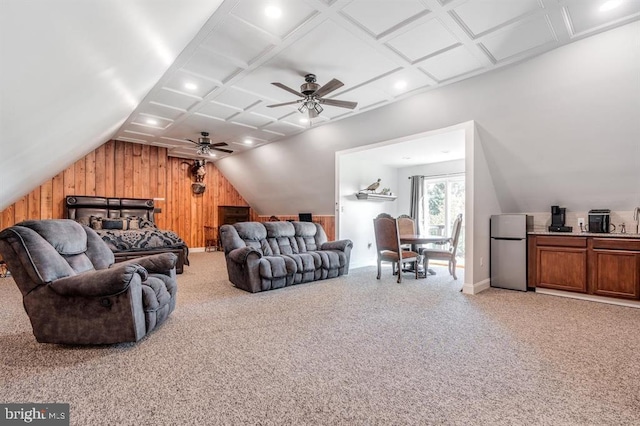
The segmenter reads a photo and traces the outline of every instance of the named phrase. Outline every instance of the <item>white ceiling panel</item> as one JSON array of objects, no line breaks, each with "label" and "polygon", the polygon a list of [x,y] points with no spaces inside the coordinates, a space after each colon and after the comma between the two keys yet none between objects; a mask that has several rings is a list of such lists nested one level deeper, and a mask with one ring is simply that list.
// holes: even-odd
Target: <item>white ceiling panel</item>
[{"label": "white ceiling panel", "polygon": [[424,61],[419,64],[420,68],[439,81],[444,81],[480,69],[482,65],[475,56],[471,54],[465,46],[460,46]]},{"label": "white ceiling panel", "polygon": [[424,73],[412,68],[407,69],[402,69],[396,72],[387,75],[365,86],[366,90],[370,90],[374,87],[385,93],[389,98],[393,98],[404,95],[405,93],[424,88],[429,87],[433,81],[433,80],[427,77]]},{"label": "white ceiling panel", "polygon": [[565,14],[571,29],[571,35],[576,36],[583,35],[590,32],[611,26],[612,21],[618,24],[637,20],[640,15],[640,1],[636,0],[626,0],[621,1],[619,7],[608,10],[600,10],[605,1],[601,0],[568,0],[562,2],[564,6]]},{"label": "white ceiling panel", "polygon": [[165,105],[169,107],[174,107],[186,111],[193,107],[196,103],[200,102],[198,97],[190,96],[184,94],[180,92],[175,92],[171,90],[166,89],[162,89],[155,92],[149,101],[159,104]]},{"label": "white ceiling panel", "polygon": [[264,34],[256,28],[247,24],[243,21],[230,17],[211,33],[204,42],[203,46],[226,57],[232,58],[236,58],[247,64],[248,64],[275,46],[266,39],[265,40]]},{"label": "white ceiling panel", "polygon": [[450,12],[471,34],[474,38],[481,34],[492,30],[506,23],[512,22],[524,16],[541,8],[541,4],[539,0],[483,0],[479,1],[468,1],[455,8]]},{"label": "white ceiling panel", "polygon": [[496,60],[500,61],[525,52],[531,49],[542,46],[548,43],[554,43],[557,41],[545,17],[537,17],[523,23],[492,34],[486,37],[482,43],[485,47]]},{"label": "white ceiling panel", "polygon": [[413,63],[437,52],[453,46],[459,44],[459,40],[438,20],[432,19],[401,34],[388,40],[387,45],[406,58],[409,62]]},{"label": "white ceiling panel", "polygon": [[195,96],[202,98],[206,97],[209,93],[217,87],[216,83],[203,77],[191,74],[182,70],[178,70],[175,74],[171,76],[164,85],[165,88],[188,95]]},{"label": "white ceiling panel", "polygon": [[355,0],[346,6],[342,11],[343,15],[375,37],[380,37],[406,23],[410,22],[430,12],[419,0],[407,0],[392,2],[387,1],[365,0]]},{"label": "white ceiling panel", "polygon": [[[252,0],[240,1],[235,8],[231,11],[232,15],[261,30],[278,37],[283,38],[317,14],[317,11],[304,2],[299,0],[280,0],[271,2]],[[278,7],[281,11],[281,15],[276,18],[270,18],[267,9],[269,7]]]},{"label": "white ceiling panel", "polygon": [[203,105],[197,112],[198,114],[202,114],[217,118],[222,120],[226,120],[239,113],[238,109],[232,108],[225,105],[216,103],[212,101]]},{"label": "white ceiling panel", "polygon": [[278,133],[282,135],[290,135],[298,133],[307,128],[299,123],[292,123],[288,120],[286,121],[274,122],[264,127],[264,130]]},{"label": "white ceiling panel", "polygon": [[233,64],[229,59],[215,53],[204,47],[197,48],[195,55],[184,65],[184,69],[190,72],[219,82],[224,83],[234,75],[240,72],[242,66],[247,66],[239,60]]},{"label": "white ceiling panel", "polygon": [[[185,137],[195,139],[201,131],[210,131],[213,140],[241,144],[246,137],[259,138],[263,145],[329,122],[346,118],[434,88],[521,61],[590,34],[640,19],[640,0],[623,0],[619,8],[604,12],[598,10],[603,0],[270,0],[226,0],[115,134],[128,140],[175,145],[183,152],[195,152],[195,148],[183,142]],[[322,98],[358,102],[355,110],[323,105],[324,111],[310,123],[299,122],[306,116],[298,112],[299,103],[273,108],[267,105],[302,100],[298,95],[270,84],[277,81],[298,93],[307,74],[314,74],[320,87],[335,78],[344,84]],[[140,119],[150,115],[166,120],[153,127]],[[279,6],[280,17],[267,17],[266,6]],[[237,152],[258,147],[239,145]],[[403,89],[395,86],[401,79],[406,83]]]},{"label": "white ceiling panel", "polygon": [[175,120],[184,114],[186,111],[182,109],[178,109],[166,106],[166,105],[150,102],[139,108],[140,113],[144,113],[147,114],[161,117],[173,120]]},{"label": "white ceiling panel", "polygon": [[246,112],[248,113],[243,113],[236,116],[231,120],[232,123],[246,126],[256,128],[256,129],[264,126],[274,121],[273,119],[268,117],[256,114],[252,112]]},{"label": "white ceiling panel", "polygon": [[346,88],[360,82],[369,80],[394,69],[398,66],[373,47],[340,26],[334,21],[328,21],[312,30],[294,44],[288,46],[261,67],[237,83],[238,87],[253,93],[259,93],[268,98],[283,102],[290,100],[296,100],[295,96],[267,83],[274,81],[280,82],[296,90],[304,83],[304,74],[311,73],[316,75],[318,84],[323,85],[333,78],[337,78],[345,84]]},{"label": "white ceiling panel", "polygon": [[246,93],[246,92],[229,87],[223,91],[214,95],[213,100],[218,103],[232,107],[237,109],[244,110],[255,104],[259,103],[261,99],[253,94]]},{"label": "white ceiling panel", "polygon": [[173,122],[173,120],[168,119],[157,116],[147,114],[143,113],[138,113],[134,118],[132,122],[134,124],[138,124],[152,128],[159,129],[165,129],[169,127]]}]

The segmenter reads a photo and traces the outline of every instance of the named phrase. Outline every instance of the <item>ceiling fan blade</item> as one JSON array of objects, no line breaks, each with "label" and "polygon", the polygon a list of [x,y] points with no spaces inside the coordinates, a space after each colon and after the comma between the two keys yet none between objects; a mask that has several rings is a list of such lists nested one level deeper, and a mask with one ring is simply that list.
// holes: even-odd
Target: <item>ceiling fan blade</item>
[{"label": "ceiling fan blade", "polygon": [[277,82],[272,82],[271,84],[275,85],[275,86],[294,94],[300,97],[305,97],[303,94],[293,89],[288,87],[281,83]]},{"label": "ceiling fan blade", "polygon": [[340,107],[344,108],[353,109],[357,106],[357,102],[345,101],[330,99],[315,99],[321,104]]},{"label": "ceiling fan blade", "polygon": [[210,149],[223,152],[228,153],[233,153],[233,151],[231,150],[220,148],[213,147]]},{"label": "ceiling fan blade", "polygon": [[212,144],[210,145],[213,147],[227,146],[228,144],[225,142],[221,142]]},{"label": "ceiling fan blade", "polygon": [[321,97],[330,93],[336,90],[344,85],[342,82],[334,78],[330,81],[321,87],[315,92],[314,92],[313,96],[317,97]]},{"label": "ceiling fan blade", "polygon": [[185,140],[191,142],[195,144],[199,144],[198,143],[190,139],[186,139],[185,137]]},{"label": "ceiling fan blade", "polygon": [[277,107],[288,105],[292,105],[303,101],[301,100],[296,100],[298,101],[294,101],[282,103],[270,105],[268,105],[266,106],[270,108]]}]

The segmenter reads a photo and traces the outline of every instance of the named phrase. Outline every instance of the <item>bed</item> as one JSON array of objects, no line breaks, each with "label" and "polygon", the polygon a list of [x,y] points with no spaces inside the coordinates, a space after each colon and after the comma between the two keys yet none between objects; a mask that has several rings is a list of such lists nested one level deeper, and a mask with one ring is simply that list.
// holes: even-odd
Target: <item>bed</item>
[{"label": "bed", "polygon": [[187,244],[173,231],[160,229],[155,225],[154,214],[154,199],[116,198],[71,195],[65,198],[67,218],[88,226],[95,230],[106,243],[114,253],[117,262],[152,254],[166,252],[174,252],[178,257],[176,268],[176,273],[182,273],[184,265],[189,265]]}]

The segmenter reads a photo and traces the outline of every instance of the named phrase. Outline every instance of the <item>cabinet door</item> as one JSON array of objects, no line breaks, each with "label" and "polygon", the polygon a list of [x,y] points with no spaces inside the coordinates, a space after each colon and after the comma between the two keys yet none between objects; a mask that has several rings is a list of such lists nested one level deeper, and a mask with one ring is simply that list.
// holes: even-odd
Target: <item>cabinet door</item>
[{"label": "cabinet door", "polygon": [[537,246],[537,280],[536,285],[540,287],[579,292],[587,292],[587,249],[554,247],[543,247]]},{"label": "cabinet door", "polygon": [[592,289],[594,294],[605,296],[638,299],[640,296],[640,253],[631,251],[601,250],[593,250],[593,276]]}]

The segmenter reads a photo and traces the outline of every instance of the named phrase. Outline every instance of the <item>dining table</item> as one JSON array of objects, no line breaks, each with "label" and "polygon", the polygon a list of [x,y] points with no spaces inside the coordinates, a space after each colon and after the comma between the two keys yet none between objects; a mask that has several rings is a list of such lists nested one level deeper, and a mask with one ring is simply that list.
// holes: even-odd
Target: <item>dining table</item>
[{"label": "dining table", "polygon": [[[421,234],[400,234],[399,236],[401,244],[411,244],[411,251],[417,252],[418,245],[429,244],[444,244],[450,242],[452,238],[445,236],[441,236]],[[429,268],[426,272],[430,275],[435,275],[436,273],[433,269]]]}]

